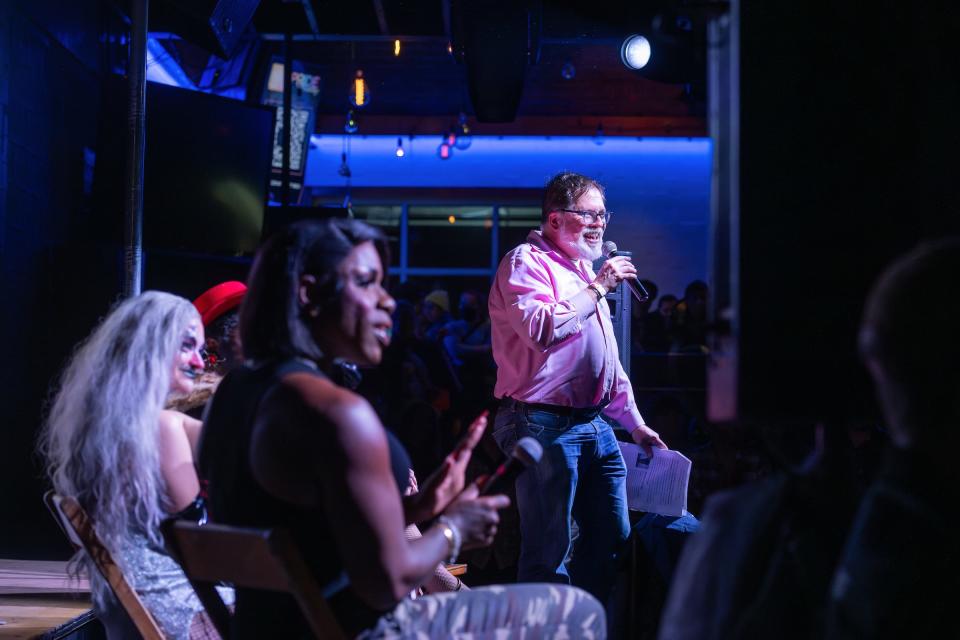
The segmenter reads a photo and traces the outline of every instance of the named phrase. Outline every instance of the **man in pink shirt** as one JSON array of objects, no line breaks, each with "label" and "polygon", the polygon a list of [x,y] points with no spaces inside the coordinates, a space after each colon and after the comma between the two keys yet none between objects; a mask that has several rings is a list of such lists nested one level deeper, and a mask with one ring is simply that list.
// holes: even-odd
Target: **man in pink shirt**
[{"label": "man in pink shirt", "polygon": [[[646,425],[637,408],[630,383],[620,363],[605,293],[626,278],[636,278],[636,270],[628,257],[611,257],[595,275],[591,264],[599,257],[608,218],[602,187],[592,179],[572,172],[555,175],[545,189],[540,230],[532,230],[525,242],[508,253],[501,262],[489,298],[493,353],[498,369],[495,396],[500,399],[493,435],[501,449],[508,454],[520,437],[533,436],[545,447],[541,462],[518,477],[516,487],[522,539],[518,575],[520,581],[573,583],[606,602],[613,584],[617,555],[629,532],[625,484],[626,470],[614,433],[604,416],[618,422],[642,446],[667,448],[656,433]],[[571,515],[579,527],[578,545],[568,568],[564,563],[571,549]]]}]

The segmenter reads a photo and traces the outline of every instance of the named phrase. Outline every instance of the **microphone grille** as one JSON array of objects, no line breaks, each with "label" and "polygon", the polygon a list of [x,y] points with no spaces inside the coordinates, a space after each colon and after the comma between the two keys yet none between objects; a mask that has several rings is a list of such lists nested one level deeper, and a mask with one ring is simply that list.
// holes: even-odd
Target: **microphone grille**
[{"label": "microphone grille", "polygon": [[542,446],[535,438],[527,436],[518,440],[513,450],[513,456],[522,462],[525,466],[529,466],[537,464],[543,456],[543,450]]},{"label": "microphone grille", "polygon": [[615,242],[609,240],[602,243],[601,249],[604,256],[609,257],[613,252],[617,251],[617,246]]}]

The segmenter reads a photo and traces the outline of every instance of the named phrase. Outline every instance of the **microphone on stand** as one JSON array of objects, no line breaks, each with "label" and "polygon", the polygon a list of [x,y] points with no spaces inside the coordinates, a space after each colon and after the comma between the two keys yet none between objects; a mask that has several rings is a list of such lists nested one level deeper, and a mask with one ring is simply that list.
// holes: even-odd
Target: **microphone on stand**
[{"label": "microphone on stand", "polygon": [[484,482],[479,489],[480,496],[492,493],[499,493],[505,491],[509,486],[523,470],[538,463],[542,457],[543,451],[542,445],[535,439],[528,436],[520,439],[515,445],[510,454]]},{"label": "microphone on stand", "polygon": [[[631,278],[628,278],[623,281],[630,290],[637,302],[646,302],[651,297],[639,280]],[[601,248],[605,257],[610,258],[620,256],[632,257],[632,252],[628,251],[618,251],[617,246],[614,242],[608,240],[603,243]]]}]

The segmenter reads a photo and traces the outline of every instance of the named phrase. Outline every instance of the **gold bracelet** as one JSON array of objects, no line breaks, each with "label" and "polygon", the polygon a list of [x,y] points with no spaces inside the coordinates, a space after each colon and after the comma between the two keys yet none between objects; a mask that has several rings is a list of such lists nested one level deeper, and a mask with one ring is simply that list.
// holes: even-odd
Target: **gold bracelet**
[{"label": "gold bracelet", "polygon": [[446,517],[442,516],[436,521],[441,528],[441,531],[448,543],[449,554],[447,560],[447,564],[453,564],[459,554],[462,541],[461,535],[455,524]]}]

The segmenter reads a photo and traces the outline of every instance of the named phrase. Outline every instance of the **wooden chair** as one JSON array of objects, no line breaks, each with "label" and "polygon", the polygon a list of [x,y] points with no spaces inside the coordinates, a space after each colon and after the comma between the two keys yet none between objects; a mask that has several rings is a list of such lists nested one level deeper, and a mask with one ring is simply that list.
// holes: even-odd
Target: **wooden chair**
[{"label": "wooden chair", "polygon": [[179,561],[216,628],[224,638],[230,637],[231,614],[214,587],[217,582],[226,582],[238,587],[287,592],[295,598],[315,637],[327,639],[345,639],[346,635],[333,614],[317,583],[310,572],[290,535],[283,529],[267,530],[235,527],[217,524],[198,525],[192,522],[170,520],[164,523],[162,527],[168,550]]},{"label": "wooden chair", "polygon": [[144,640],[165,640],[165,636],[152,615],[147,609],[127,580],[107,549],[102,544],[87,513],[74,498],[61,496],[50,490],[45,493],[44,501],[51,513],[74,547],[84,549],[112,590],[117,599]]}]

